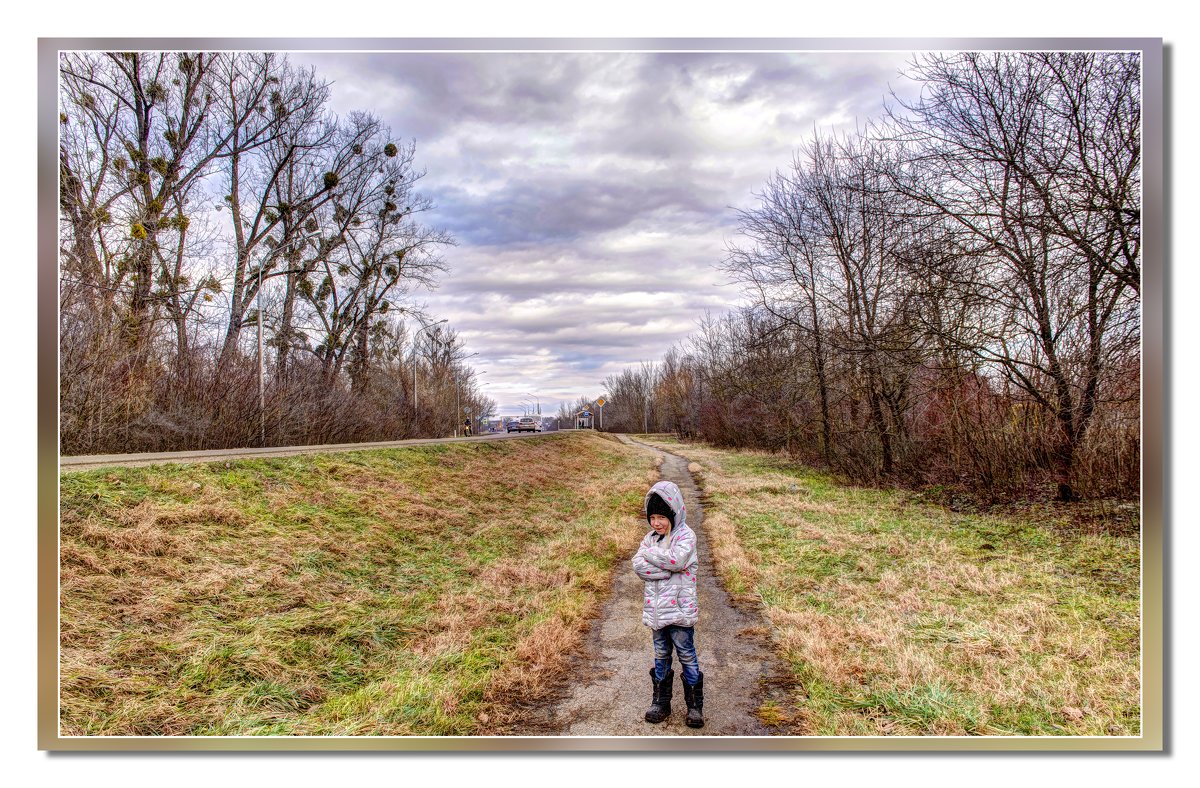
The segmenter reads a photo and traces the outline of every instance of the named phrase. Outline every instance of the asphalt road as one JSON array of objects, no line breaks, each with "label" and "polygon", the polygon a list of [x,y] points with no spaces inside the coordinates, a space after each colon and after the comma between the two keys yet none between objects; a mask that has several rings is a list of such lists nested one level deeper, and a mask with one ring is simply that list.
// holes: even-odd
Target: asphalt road
[{"label": "asphalt road", "polygon": [[106,467],[130,467],[172,463],[201,463],[243,459],[282,457],[307,454],[341,452],[472,441],[519,439],[545,433],[485,433],[477,436],[430,439],[416,439],[382,442],[258,448],[228,449],[132,454],[64,456],[59,459],[61,472],[83,471]]}]

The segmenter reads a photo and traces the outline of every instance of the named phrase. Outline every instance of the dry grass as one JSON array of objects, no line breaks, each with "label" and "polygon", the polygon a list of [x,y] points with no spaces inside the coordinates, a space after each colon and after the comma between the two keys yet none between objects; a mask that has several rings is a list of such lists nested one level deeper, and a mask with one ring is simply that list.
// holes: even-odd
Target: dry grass
[{"label": "dry grass", "polygon": [[[1136,538],[1090,534],[1011,516],[1002,518],[960,514],[922,502],[910,493],[851,488],[767,454],[722,451],[690,444],[681,451],[695,462],[706,502],[706,523],[717,569],[732,594],[761,604],[777,650],[791,665],[799,685],[790,708],[773,707],[762,712],[773,719],[789,721],[796,733],[827,735],[1138,735],[1140,728],[1139,544]],[[659,438],[659,448],[680,448]]]},{"label": "dry grass", "polygon": [[622,549],[641,534],[639,511],[647,462],[640,452],[584,433],[489,444],[482,443],[221,464],[111,470],[62,476],[60,724],[63,735],[387,735],[509,732],[519,729],[522,707],[554,686],[604,594]]}]

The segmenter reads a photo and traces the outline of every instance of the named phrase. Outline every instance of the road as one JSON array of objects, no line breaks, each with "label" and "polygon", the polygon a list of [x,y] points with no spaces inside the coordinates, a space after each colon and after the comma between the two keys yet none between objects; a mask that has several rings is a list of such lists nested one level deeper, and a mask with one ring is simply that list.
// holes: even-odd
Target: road
[{"label": "road", "polygon": [[104,467],[131,467],[172,463],[196,463],[248,459],[283,457],[307,454],[355,451],[460,442],[515,439],[549,433],[486,433],[476,436],[427,439],[425,438],[383,442],[256,448],[227,449],[133,454],[60,456],[60,472],[86,471]]}]

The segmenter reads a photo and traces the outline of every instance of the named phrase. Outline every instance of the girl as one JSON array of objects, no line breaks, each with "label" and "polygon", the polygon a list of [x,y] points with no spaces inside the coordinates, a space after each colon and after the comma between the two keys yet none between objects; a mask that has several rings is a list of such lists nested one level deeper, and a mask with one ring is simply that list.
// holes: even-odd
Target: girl
[{"label": "girl", "polygon": [[686,725],[695,728],[703,727],[703,674],[700,670],[694,644],[694,627],[698,618],[696,534],[685,524],[686,509],[680,489],[671,481],[659,481],[646,493],[644,504],[647,518],[652,530],[646,535],[632,561],[634,572],[645,581],[643,623],[653,631],[654,666],[650,671],[653,688],[652,704],[645,714],[646,722],[659,723],[669,715],[674,672],[671,668],[671,649],[677,652],[682,670],[683,690],[688,711]]}]

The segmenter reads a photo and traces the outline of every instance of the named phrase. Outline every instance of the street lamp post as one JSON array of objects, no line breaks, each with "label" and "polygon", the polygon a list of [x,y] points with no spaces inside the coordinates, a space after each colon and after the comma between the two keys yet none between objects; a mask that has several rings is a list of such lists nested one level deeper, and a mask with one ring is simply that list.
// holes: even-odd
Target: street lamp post
[{"label": "street lamp post", "polygon": [[536,408],[536,415],[537,413],[539,428],[541,425],[541,419],[540,398],[535,394],[527,393],[526,396],[533,397],[537,403]]},{"label": "street lamp post", "polygon": [[[454,437],[458,438],[458,414],[462,414],[462,382],[458,377],[458,367],[454,366]],[[463,357],[459,361],[465,361],[471,357],[480,355],[477,350],[475,353]]]},{"label": "street lamp post", "polygon": [[[461,407],[461,386],[459,376],[459,370],[456,366],[454,369],[454,378],[456,394],[456,407],[453,420],[454,436],[458,438],[458,430],[457,430],[459,414],[462,412]],[[459,360],[460,362],[472,357],[477,356],[479,352],[475,352],[466,356]]]},{"label": "street lamp post", "polygon": [[[471,423],[477,426],[479,421],[479,416],[472,411],[470,419]],[[480,375],[487,374],[487,370],[475,371],[475,375]],[[456,376],[456,389],[458,382]]]},{"label": "street lamp post", "polygon": [[[472,424],[477,422],[477,417],[475,413],[469,409],[464,411],[461,406],[461,383],[456,373],[455,379],[456,387],[456,401],[458,408],[455,418],[458,419],[458,413],[470,413],[470,416],[464,420]],[[476,375],[486,374],[486,370],[475,372]]]},{"label": "street lamp post", "polygon": [[416,365],[417,339],[421,333],[426,332],[440,324],[448,322],[446,318],[428,325],[422,324],[422,328],[414,334],[412,357],[413,379],[413,413],[414,427],[416,422],[417,410],[417,370]]}]

